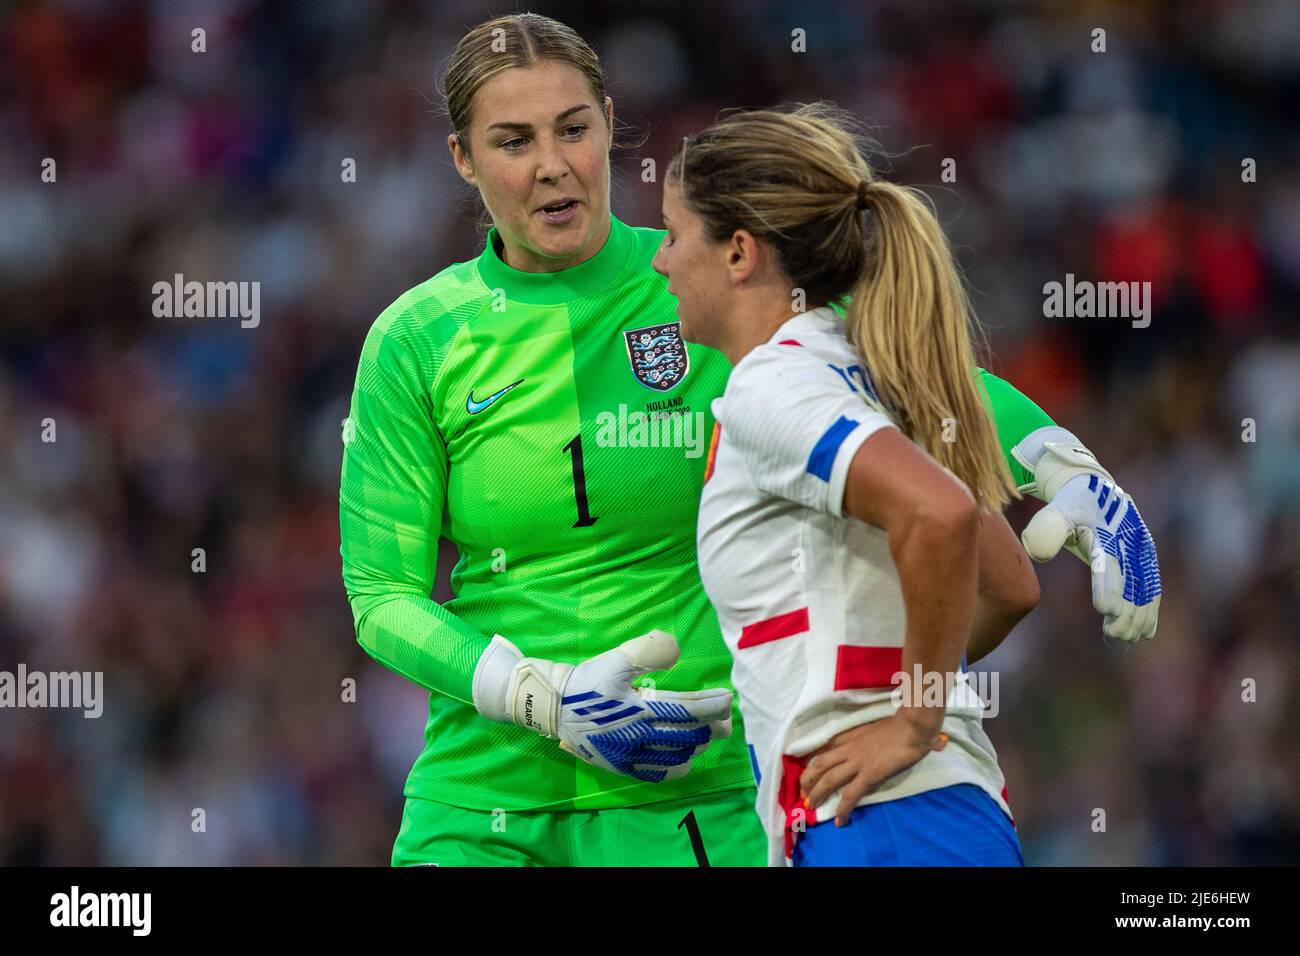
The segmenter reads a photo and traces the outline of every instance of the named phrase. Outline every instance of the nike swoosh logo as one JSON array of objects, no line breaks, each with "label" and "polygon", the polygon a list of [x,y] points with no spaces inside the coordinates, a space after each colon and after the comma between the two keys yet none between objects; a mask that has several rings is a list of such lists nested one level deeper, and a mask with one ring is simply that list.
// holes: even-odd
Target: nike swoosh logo
[{"label": "nike swoosh logo", "polygon": [[484,410],[498,400],[512,389],[522,383],[522,379],[501,389],[484,400],[477,401],[473,398],[472,388],[467,398],[466,407],[468,414],[476,414]]}]

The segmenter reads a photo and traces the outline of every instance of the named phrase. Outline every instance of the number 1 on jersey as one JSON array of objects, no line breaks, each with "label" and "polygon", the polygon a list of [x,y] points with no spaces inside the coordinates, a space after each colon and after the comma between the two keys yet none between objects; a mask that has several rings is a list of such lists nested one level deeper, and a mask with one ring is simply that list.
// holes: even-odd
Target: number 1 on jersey
[{"label": "number 1 on jersey", "polygon": [[597,519],[590,514],[586,490],[581,437],[580,433],[565,446],[563,451],[570,452],[572,459],[572,467],[574,490],[578,515],[578,521],[572,526],[576,528],[593,526]]}]

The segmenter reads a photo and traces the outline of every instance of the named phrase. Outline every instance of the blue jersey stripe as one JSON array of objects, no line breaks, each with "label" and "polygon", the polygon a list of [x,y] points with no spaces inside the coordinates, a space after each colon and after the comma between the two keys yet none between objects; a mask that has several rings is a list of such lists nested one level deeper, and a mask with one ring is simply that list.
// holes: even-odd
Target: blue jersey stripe
[{"label": "blue jersey stripe", "polygon": [[809,457],[806,468],[809,473],[828,483],[837,452],[847,436],[860,424],[841,415],[838,420],[830,426],[817,442]]}]

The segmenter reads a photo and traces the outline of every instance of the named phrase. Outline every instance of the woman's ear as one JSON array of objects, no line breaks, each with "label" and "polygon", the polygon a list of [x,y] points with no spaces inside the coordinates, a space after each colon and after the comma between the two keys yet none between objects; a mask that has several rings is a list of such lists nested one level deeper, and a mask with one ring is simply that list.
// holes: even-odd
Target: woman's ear
[{"label": "woman's ear", "polygon": [[449,133],[448,138],[448,147],[459,175],[469,184],[476,185],[476,179],[472,163],[467,152],[462,148],[457,133]]},{"label": "woman's ear", "polygon": [[727,254],[726,261],[732,284],[739,284],[750,278],[760,267],[761,252],[757,238],[748,230],[738,228],[727,243]]}]

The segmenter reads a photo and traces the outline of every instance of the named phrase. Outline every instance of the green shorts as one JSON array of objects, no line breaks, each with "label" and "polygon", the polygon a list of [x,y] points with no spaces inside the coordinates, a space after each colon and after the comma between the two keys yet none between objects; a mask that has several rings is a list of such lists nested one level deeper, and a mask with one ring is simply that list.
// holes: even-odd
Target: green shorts
[{"label": "green shorts", "polygon": [[408,797],[392,855],[392,865],[491,866],[700,866],[703,858],[711,866],[766,866],[767,842],[755,810],[756,793],[753,787],[713,792],[670,801],[625,808],[590,811],[489,811],[469,809]]}]

